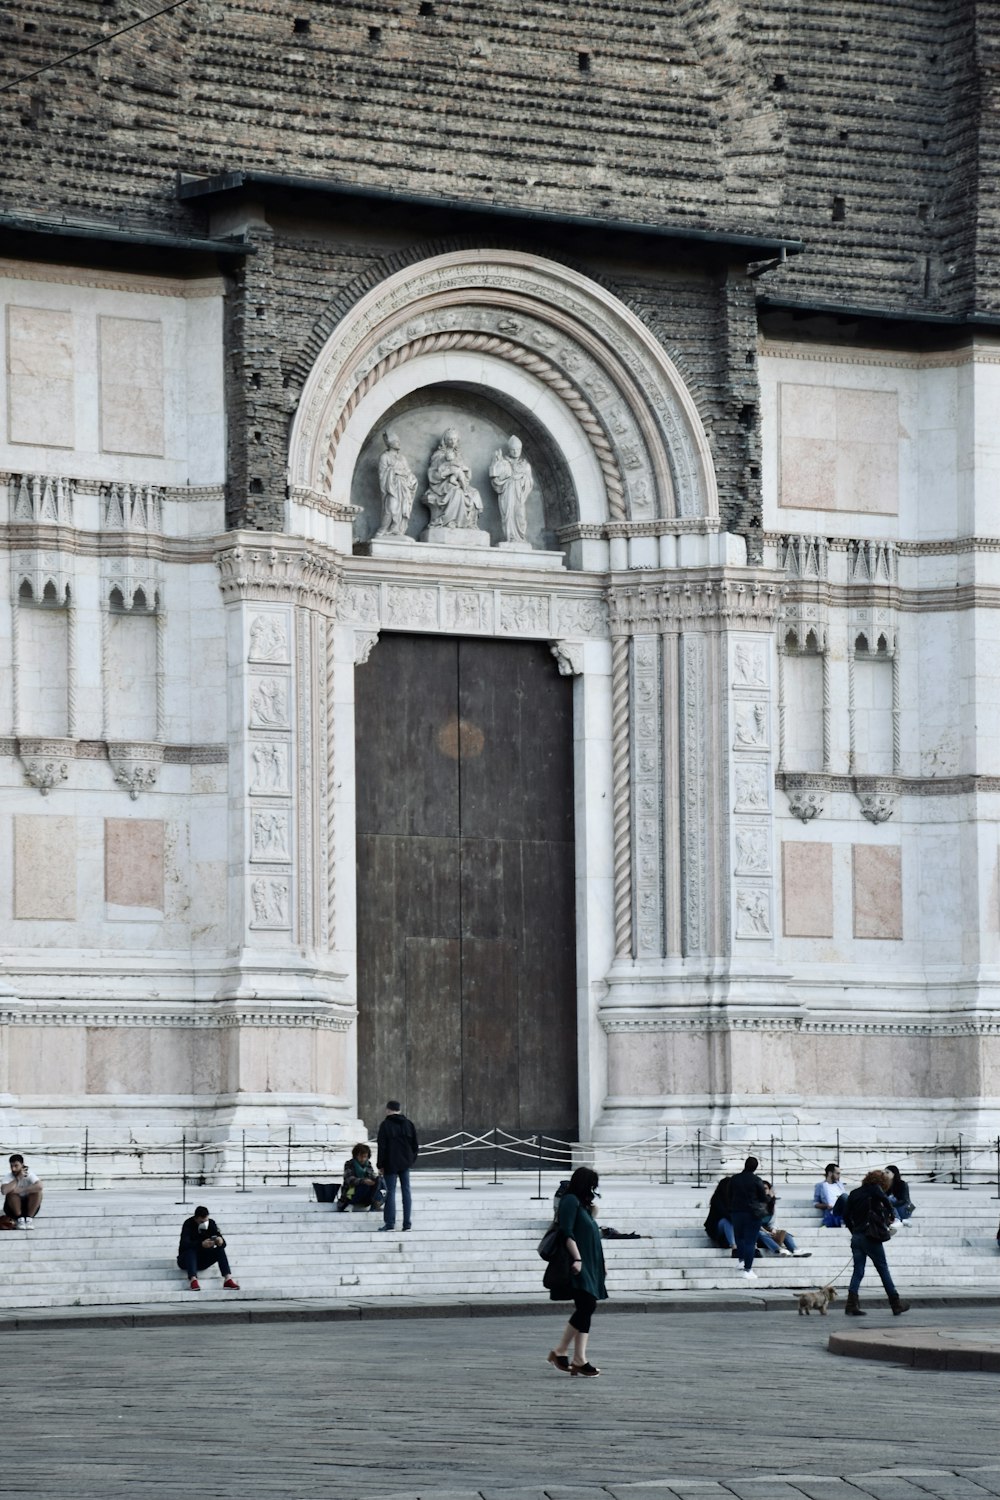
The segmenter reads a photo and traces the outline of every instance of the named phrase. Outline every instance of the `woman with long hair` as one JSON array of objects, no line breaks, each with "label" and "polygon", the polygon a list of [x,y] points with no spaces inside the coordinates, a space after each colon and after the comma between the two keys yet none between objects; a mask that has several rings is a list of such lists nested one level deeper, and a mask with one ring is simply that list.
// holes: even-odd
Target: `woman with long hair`
[{"label": "woman with long hair", "polygon": [[884,1246],[890,1237],[895,1216],[893,1207],[887,1196],[887,1190],[891,1185],[890,1173],[874,1169],[866,1174],[860,1186],[849,1195],[843,1217],[850,1231],[853,1268],[845,1310],[846,1316],[866,1316],[860,1305],[860,1288],[865,1272],[867,1260],[871,1260],[880,1278],[894,1315],[899,1315],[909,1310],[910,1304],[901,1299],[893,1282],[886,1258]]},{"label": "woman with long hair", "polygon": [[914,1206],[911,1201],[908,1185],[902,1178],[897,1166],[891,1163],[885,1169],[892,1179],[887,1194],[893,1206],[900,1221],[905,1222],[914,1212]]},{"label": "woman with long hair", "polygon": [[[550,1351],[547,1360],[557,1368],[576,1376],[596,1377],[601,1371],[587,1360],[587,1347],[593,1314],[599,1300],[606,1300],[605,1269],[601,1235],[595,1219],[594,1203],[599,1180],[598,1174],[592,1168],[580,1167],[575,1170],[559,1205],[558,1222],[564,1237],[570,1264],[572,1297],[575,1308],[555,1349]],[[572,1361],[568,1356],[571,1344],[573,1349]]]}]

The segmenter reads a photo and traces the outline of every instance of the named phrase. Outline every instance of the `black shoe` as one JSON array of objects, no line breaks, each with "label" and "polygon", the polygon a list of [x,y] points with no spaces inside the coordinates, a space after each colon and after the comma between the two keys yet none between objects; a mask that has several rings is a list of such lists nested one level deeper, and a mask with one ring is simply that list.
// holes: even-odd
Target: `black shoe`
[{"label": "black shoe", "polygon": [[402,1227],[402,1232],[406,1232],[411,1231],[412,1225],[408,1224],[404,1224]]},{"label": "black shoe", "polygon": [[376,1232],[390,1232],[396,1229],[394,1225],[383,1224]]}]

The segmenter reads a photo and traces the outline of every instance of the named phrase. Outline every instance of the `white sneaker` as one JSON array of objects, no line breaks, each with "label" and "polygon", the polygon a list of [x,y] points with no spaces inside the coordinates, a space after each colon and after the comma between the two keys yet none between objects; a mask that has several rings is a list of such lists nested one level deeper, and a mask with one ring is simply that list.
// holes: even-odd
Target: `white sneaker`
[{"label": "white sneaker", "polygon": [[745,1280],[758,1279],[755,1272],[752,1270],[744,1270],[741,1274]]},{"label": "white sneaker", "polygon": [[24,1228],[28,1230],[34,1230],[34,1219],[29,1217],[24,1220]]},{"label": "white sneaker", "polygon": [[27,1221],[24,1217],[20,1217],[17,1221],[17,1228],[23,1230],[27,1228]]},{"label": "white sneaker", "polygon": [[797,1249],[792,1253],[795,1258],[807,1258],[811,1257],[812,1252],[800,1249]]},{"label": "white sneaker", "polygon": [[787,1257],[792,1257],[792,1252],[787,1249],[783,1247],[779,1247],[779,1255]]}]

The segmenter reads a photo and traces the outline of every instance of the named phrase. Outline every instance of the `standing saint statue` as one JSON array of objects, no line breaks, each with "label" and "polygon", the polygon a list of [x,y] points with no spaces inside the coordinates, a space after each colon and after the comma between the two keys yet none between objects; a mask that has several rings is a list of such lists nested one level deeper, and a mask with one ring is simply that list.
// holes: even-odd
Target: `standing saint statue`
[{"label": "standing saint statue", "polygon": [[526,543],[526,505],[533,486],[533,474],[530,464],[522,455],[522,445],[518,436],[510,436],[505,454],[501,449],[496,449],[488,473],[497,495],[505,540],[509,543],[522,544]]},{"label": "standing saint statue", "polygon": [[390,430],[383,433],[385,451],[379,460],[379,479],[382,508],[381,523],[375,536],[405,536],[410,518],[418,482],[400,448],[399,439],[395,432]]},{"label": "standing saint statue", "polygon": [[428,470],[428,489],[423,499],[431,514],[431,528],[478,530],[479,518],[482,511],[482,500],[478,490],[471,485],[471,470],[461,457],[458,432],[450,428],[443,435],[439,444],[432,454]]}]

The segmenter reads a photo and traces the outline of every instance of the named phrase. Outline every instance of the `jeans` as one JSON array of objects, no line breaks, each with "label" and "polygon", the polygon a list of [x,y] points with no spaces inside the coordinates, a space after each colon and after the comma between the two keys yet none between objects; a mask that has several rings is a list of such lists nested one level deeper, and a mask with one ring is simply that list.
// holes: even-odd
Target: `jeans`
[{"label": "jeans", "polygon": [[224,1248],[214,1248],[209,1250],[199,1247],[191,1246],[182,1255],[177,1256],[177,1264],[192,1280],[199,1273],[218,1263],[221,1272],[227,1279],[231,1274],[230,1266]]},{"label": "jeans", "polygon": [[731,1220],[735,1234],[738,1257],[743,1262],[744,1270],[748,1271],[752,1270],[755,1253],[756,1241],[759,1228],[759,1221],[753,1213],[734,1211],[731,1216]]},{"label": "jeans", "polygon": [[410,1173],[408,1168],[396,1173],[386,1171],[384,1175],[387,1196],[384,1207],[384,1223],[389,1228],[394,1228],[396,1215],[396,1187],[398,1178],[401,1188],[403,1219],[403,1229],[409,1229],[411,1225],[411,1206]]},{"label": "jeans", "polygon": [[[781,1246],[766,1229],[762,1228],[758,1232],[758,1240],[764,1250],[772,1254],[780,1254]],[[784,1248],[794,1255],[797,1248],[795,1241],[789,1233],[785,1230]]]},{"label": "jeans", "polygon": [[866,1267],[866,1259],[870,1259],[878,1273],[885,1291],[891,1301],[898,1295],[890,1274],[886,1258],[884,1244],[864,1234],[855,1232],[851,1236],[851,1248],[854,1264],[854,1268],[849,1287],[850,1294],[857,1294],[864,1276]]},{"label": "jeans", "polygon": [[717,1230],[718,1234],[724,1238],[730,1250],[736,1248],[736,1238],[732,1223],[728,1218],[722,1218],[718,1220]]}]

